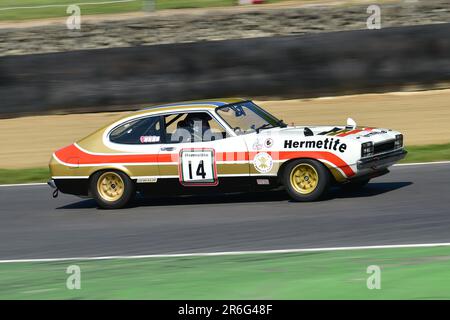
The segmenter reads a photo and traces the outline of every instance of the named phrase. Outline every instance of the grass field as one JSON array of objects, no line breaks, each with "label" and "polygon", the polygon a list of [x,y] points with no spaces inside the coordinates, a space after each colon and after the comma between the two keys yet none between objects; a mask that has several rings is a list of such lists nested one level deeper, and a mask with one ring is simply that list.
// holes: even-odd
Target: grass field
[{"label": "grass field", "polygon": [[[92,3],[101,2],[110,2],[110,0],[82,0],[78,1],[68,0],[22,0],[18,1],[10,0],[2,0],[0,6],[0,21],[11,20],[40,19],[58,17],[69,16],[66,12],[68,6],[72,4]],[[141,11],[143,8],[143,0],[135,0],[137,1],[122,2],[103,4],[96,4],[80,5],[82,15],[83,14],[89,15],[96,14],[109,14],[131,12]]]},{"label": "grass field", "polygon": [[[113,14],[150,11],[155,10],[180,9],[199,8],[222,7],[228,7],[237,5],[238,0],[80,0],[76,1],[72,0],[2,0],[0,3],[0,21],[16,21],[35,19],[43,19],[69,16],[66,12],[68,6],[72,4],[76,4],[80,6],[82,15]],[[367,4],[366,0],[264,0],[264,4],[269,4],[281,2],[285,2],[291,5],[310,3],[317,3],[322,4],[328,2],[337,5],[341,5],[356,4],[360,3]],[[377,2],[391,2],[396,0],[380,0]]]},{"label": "grass field", "polygon": [[32,168],[28,169],[24,169],[20,170],[12,169],[13,170],[7,169],[0,169],[0,184],[22,183],[39,182],[46,182],[49,178],[49,172],[48,168]]},{"label": "grass field", "polygon": [[413,146],[406,149],[410,152],[407,156],[402,162],[407,163],[422,162],[441,161],[450,160],[450,143],[446,144],[431,145],[417,146]]},{"label": "grass field", "polygon": [[[68,16],[66,12],[68,5],[75,4],[80,5],[82,15],[105,14],[110,14],[145,11],[144,9],[152,6],[152,2],[148,0],[80,0],[76,1],[72,0],[3,0],[0,4],[0,21],[13,20],[40,19]],[[238,1],[230,0],[156,0],[156,10],[190,8],[222,7],[235,5]],[[278,2],[281,0],[266,0],[266,3],[271,3]]]},{"label": "grass field", "polygon": [[[434,247],[429,248],[376,249],[303,253],[235,255],[223,256],[131,259],[88,261],[5,263],[0,264],[0,299],[450,299],[450,247]],[[69,265],[78,265],[81,270],[81,290],[67,290],[66,285],[67,277],[66,270]],[[381,267],[381,289],[367,289],[368,274],[367,269],[371,264]]]},{"label": "grass field", "polygon": [[[407,147],[408,153],[407,157],[401,163],[426,162],[450,160],[450,143],[447,144],[430,145],[420,146],[415,146]],[[31,168],[27,169],[0,169],[0,184],[26,183],[29,182],[46,182],[50,176],[47,168]]]}]

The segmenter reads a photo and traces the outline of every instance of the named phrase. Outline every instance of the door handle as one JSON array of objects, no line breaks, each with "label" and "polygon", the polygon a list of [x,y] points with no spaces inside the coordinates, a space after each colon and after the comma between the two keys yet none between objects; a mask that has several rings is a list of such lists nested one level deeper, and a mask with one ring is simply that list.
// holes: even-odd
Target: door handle
[{"label": "door handle", "polygon": [[175,150],[175,147],[161,147],[160,150],[163,151],[171,151]]}]

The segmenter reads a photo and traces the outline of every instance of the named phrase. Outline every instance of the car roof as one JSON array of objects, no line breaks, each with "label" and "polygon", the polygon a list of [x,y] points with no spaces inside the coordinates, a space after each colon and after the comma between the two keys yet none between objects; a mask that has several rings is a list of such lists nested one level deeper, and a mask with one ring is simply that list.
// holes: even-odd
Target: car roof
[{"label": "car roof", "polygon": [[225,98],[221,99],[216,99],[200,100],[186,101],[166,104],[156,105],[144,108],[135,112],[135,114],[143,115],[150,114],[162,111],[180,111],[192,109],[214,109],[218,107],[226,105],[240,102],[244,101],[248,101],[248,99],[238,98]]}]

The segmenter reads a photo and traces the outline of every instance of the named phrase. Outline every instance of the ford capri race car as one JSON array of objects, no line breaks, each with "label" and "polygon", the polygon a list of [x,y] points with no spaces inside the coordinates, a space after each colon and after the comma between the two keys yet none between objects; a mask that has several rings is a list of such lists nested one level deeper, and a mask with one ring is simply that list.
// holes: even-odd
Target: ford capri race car
[{"label": "ford capri race car", "polygon": [[289,126],[250,101],[239,99],[224,99],[219,101],[199,101],[156,106],[135,112],[54,153],[49,164],[52,176],[49,184],[63,193],[93,197],[101,208],[119,208],[128,204],[137,193],[156,195],[168,195],[265,190],[283,187],[294,201],[311,201],[321,198],[332,184],[341,184],[354,187],[361,187],[371,179],[388,172],[388,168],[407,154],[403,147],[403,135],[393,130],[357,126],[350,118],[345,126]]}]

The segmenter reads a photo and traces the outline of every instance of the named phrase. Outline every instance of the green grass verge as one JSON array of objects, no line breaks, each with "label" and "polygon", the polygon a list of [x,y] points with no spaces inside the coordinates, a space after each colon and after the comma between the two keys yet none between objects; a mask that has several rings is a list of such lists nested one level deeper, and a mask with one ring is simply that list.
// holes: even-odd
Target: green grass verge
[{"label": "green grass verge", "polygon": [[[104,0],[75,1],[71,0],[2,0],[0,4],[0,21],[15,20],[40,19],[69,16],[66,12],[67,6],[76,3],[80,6],[82,15],[105,14],[109,14],[133,12],[144,11],[144,0],[139,0],[127,2],[96,4],[82,4],[85,3],[107,2],[115,0],[104,1]],[[156,0],[156,10],[168,9],[191,8],[222,7],[235,5],[238,1],[230,0]],[[269,0],[266,3],[278,2],[282,0]],[[51,5],[59,5],[56,7],[38,7],[42,6],[48,6]]]},{"label": "green grass verge", "polygon": [[[170,9],[193,8],[221,7],[224,7],[237,5],[238,0],[161,0],[156,2],[156,9],[159,10]],[[264,2],[265,4],[281,2],[287,0],[265,0]],[[298,0],[304,2],[309,0]]]},{"label": "green grass verge", "polygon": [[450,143],[445,144],[438,144],[432,145],[416,146],[406,147],[408,154],[406,158],[401,162],[404,163],[422,162],[443,161],[450,160]]},{"label": "green grass verge", "polygon": [[[0,299],[450,299],[450,247],[435,247],[434,248],[378,249],[307,253],[275,254],[265,254],[205,257],[127,259],[92,261],[10,263],[0,264]],[[81,269],[81,290],[67,290],[66,285],[67,277],[66,270],[69,265],[78,265]],[[368,274],[367,269],[371,264],[381,267],[381,289],[367,289]]]},{"label": "green grass verge", "polygon": [[[408,153],[407,157],[401,163],[424,162],[441,161],[450,160],[450,143],[447,144],[419,146],[415,146],[407,147]],[[30,169],[0,169],[0,184],[24,183],[31,182],[46,182],[50,176],[48,168],[32,168]]]},{"label": "green grass verge", "polygon": [[[103,2],[102,0],[86,1],[80,0],[82,1],[75,2],[72,0],[23,0],[19,1],[9,0],[2,0],[0,6],[0,20],[16,20],[39,19],[69,16],[66,11],[68,6],[75,3],[84,3]],[[110,14],[131,12],[142,11],[143,5],[143,0],[138,0],[138,1],[108,4],[80,5],[82,15],[103,14]],[[35,8],[41,6],[47,6],[50,5],[62,5],[55,7],[47,7]],[[5,10],[6,8],[18,8],[12,10]],[[25,8],[27,7],[35,7],[33,8]]]},{"label": "green grass verge", "polygon": [[0,169],[0,184],[10,184],[23,183],[42,182],[46,182],[50,177],[49,168],[30,168],[28,169]]}]

